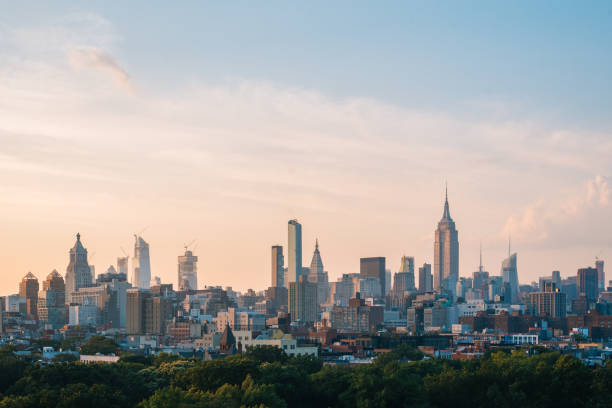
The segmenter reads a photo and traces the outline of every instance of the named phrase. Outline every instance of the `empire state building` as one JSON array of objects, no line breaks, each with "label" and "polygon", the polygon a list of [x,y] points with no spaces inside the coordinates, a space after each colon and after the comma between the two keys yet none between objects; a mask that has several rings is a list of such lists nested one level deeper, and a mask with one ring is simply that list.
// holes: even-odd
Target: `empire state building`
[{"label": "empire state building", "polygon": [[447,290],[453,290],[458,279],[459,273],[459,252],[458,233],[455,227],[455,224],[450,215],[447,190],[446,195],[443,215],[435,232],[434,257],[434,289],[440,292]]}]

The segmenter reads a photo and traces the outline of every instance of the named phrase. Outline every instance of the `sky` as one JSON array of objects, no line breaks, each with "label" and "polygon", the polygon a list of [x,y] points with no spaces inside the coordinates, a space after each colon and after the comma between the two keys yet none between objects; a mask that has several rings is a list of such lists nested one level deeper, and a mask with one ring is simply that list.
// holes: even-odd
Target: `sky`
[{"label": "sky", "polygon": [[55,268],[63,275],[78,231],[98,274],[105,271],[125,251],[132,254],[136,232],[150,243],[152,274],[176,285],[177,259],[189,242],[199,259],[199,285],[224,285],[240,290],[266,288],[270,283],[270,246],[287,244],[287,221],[295,217],[303,224],[303,263],[309,265],[316,237],[330,280],[359,271],[359,257],[386,256],[388,268],[396,272],[402,255],[414,256],[417,265],[433,261],[434,230],[442,215],[445,183],[448,187],[451,214],[459,232],[461,277],[477,269],[481,242],[484,268],[497,275],[511,239],[512,251],[518,252],[519,281],[526,284],[557,269],[566,277],[599,258],[612,262],[612,114],[612,3],[561,1],[479,1],[299,2],[25,1],[5,3],[0,16],[0,289],[0,294],[17,293],[19,280],[30,270],[41,280]]}]

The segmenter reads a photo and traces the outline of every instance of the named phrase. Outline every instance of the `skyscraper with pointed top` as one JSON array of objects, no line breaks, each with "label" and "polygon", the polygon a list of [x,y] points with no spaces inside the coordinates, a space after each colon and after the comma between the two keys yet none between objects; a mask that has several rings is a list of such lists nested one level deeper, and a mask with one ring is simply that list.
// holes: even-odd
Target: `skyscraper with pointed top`
[{"label": "skyscraper with pointed top", "polygon": [[449,207],[447,189],[446,190],[444,208],[442,219],[439,221],[438,226],[435,232],[434,257],[434,289],[437,291],[454,290],[459,274],[459,253],[458,232],[455,227],[455,223],[451,217]]},{"label": "skyscraper with pointed top", "polygon": [[72,298],[72,294],[80,288],[92,286],[93,281],[91,272],[87,257],[87,250],[82,244],[80,240],[80,235],[78,232],[76,236],[77,240],[76,242],[69,252],[70,260],[67,268],[65,277],[66,301],[70,302]]},{"label": "skyscraper with pointed top", "polygon": [[318,238],[315,243],[315,248],[311,262],[310,267],[308,278],[308,281],[317,285],[317,302],[320,304],[326,302],[329,296],[329,289],[328,274],[324,271],[324,267],[322,261],[319,249]]}]

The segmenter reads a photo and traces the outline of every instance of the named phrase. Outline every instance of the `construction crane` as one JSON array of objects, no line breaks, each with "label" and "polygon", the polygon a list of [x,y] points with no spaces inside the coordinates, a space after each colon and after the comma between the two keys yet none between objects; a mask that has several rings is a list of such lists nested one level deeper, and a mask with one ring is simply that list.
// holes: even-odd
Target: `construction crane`
[{"label": "construction crane", "polygon": [[122,251],[125,256],[125,257],[129,257],[129,255],[121,245],[120,247],[121,251]]},{"label": "construction crane", "polygon": [[187,244],[184,245],[185,252],[186,251],[187,251],[189,247],[197,241],[197,239],[193,239],[192,241]]}]

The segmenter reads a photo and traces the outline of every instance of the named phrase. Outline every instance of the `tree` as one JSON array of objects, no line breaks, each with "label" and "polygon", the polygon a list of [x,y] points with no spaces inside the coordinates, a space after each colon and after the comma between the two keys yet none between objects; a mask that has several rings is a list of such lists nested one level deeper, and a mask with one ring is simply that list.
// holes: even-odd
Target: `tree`
[{"label": "tree", "polygon": [[53,357],[52,361],[55,362],[74,362],[80,360],[74,354],[70,353],[58,353]]},{"label": "tree", "polygon": [[94,355],[98,353],[106,355],[111,354],[116,354],[119,350],[119,346],[111,339],[107,338],[103,336],[92,336],[81,348],[81,354],[90,355]]},{"label": "tree", "polygon": [[247,347],[246,352],[242,354],[245,357],[253,360],[259,363],[269,362],[267,363],[279,362],[283,363],[287,361],[288,357],[286,353],[280,348],[275,346],[269,345],[257,345],[253,346]]}]

